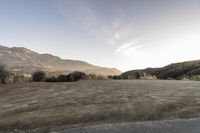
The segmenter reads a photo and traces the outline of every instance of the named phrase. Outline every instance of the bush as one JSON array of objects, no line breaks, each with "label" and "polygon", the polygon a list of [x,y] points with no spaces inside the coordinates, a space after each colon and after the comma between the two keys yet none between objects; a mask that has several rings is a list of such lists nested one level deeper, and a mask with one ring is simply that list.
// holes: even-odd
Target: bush
[{"label": "bush", "polygon": [[75,82],[82,79],[86,79],[87,77],[85,73],[76,71],[67,75],[60,75],[56,78],[55,76],[47,78],[46,81],[47,82]]},{"label": "bush", "polygon": [[106,76],[102,76],[100,75],[98,76],[94,74],[90,74],[86,75],[85,73],[77,71],[76,71],[74,72],[73,72],[67,75],[60,75],[56,78],[55,76],[47,78],[46,81],[47,82],[75,82],[79,80],[104,80],[109,78]]},{"label": "bush", "polygon": [[111,76],[110,74],[108,77],[110,79],[115,79],[113,80],[118,79],[122,79],[121,76],[115,75]]},{"label": "bush", "polygon": [[0,63],[0,82],[4,84],[6,83],[6,80],[9,76],[9,72],[5,69],[5,65],[1,65]]},{"label": "bush", "polygon": [[34,82],[40,82],[45,81],[46,77],[46,76],[45,72],[41,71],[38,71],[34,73],[33,72],[32,79]]},{"label": "bush", "polygon": [[57,78],[55,76],[51,76],[53,77],[46,78],[46,82],[57,82]]},{"label": "bush", "polygon": [[69,80],[69,79],[68,75],[59,75],[57,78],[57,82],[68,82]]},{"label": "bush", "polygon": [[68,79],[70,82],[74,82],[82,79],[86,79],[86,74],[82,72],[74,71],[76,72],[71,73],[68,75]]}]

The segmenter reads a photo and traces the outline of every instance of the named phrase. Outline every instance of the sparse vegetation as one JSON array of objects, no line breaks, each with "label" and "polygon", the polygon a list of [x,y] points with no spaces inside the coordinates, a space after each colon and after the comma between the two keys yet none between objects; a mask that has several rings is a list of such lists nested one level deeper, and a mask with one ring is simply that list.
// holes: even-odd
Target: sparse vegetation
[{"label": "sparse vegetation", "polygon": [[19,83],[30,82],[31,80],[31,78],[26,77],[23,75],[18,74],[14,76],[13,84],[14,83]]},{"label": "sparse vegetation", "polygon": [[98,76],[94,74],[88,74],[87,76],[86,74],[86,79],[89,80],[94,80],[98,79]]}]

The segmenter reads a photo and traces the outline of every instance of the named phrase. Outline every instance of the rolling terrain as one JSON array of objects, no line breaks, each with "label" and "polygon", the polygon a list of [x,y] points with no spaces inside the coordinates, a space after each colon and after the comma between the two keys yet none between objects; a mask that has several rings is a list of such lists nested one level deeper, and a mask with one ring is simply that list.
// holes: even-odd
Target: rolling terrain
[{"label": "rolling terrain", "polygon": [[[189,80],[200,80],[200,60],[193,60],[195,61],[190,61],[175,63],[159,68],[150,68],[138,70],[133,70],[122,73],[119,77],[121,79],[139,79],[144,78],[149,79],[147,78],[153,79],[157,78],[158,79],[173,79],[182,80],[180,79]],[[154,76],[156,77],[153,77]]]},{"label": "rolling terrain", "polygon": [[196,118],[200,117],[200,82],[194,81],[190,81],[146,80],[83,80],[78,82],[56,83],[26,83],[20,84],[0,85],[0,131],[13,130],[17,129],[22,130],[29,130],[34,129],[47,131],[51,130],[77,126],[81,126],[94,124],[109,123],[133,122],[144,121],[177,119],[178,118]]},{"label": "rolling terrain", "polygon": [[9,48],[4,46],[0,46],[0,60],[1,64],[5,64],[8,69],[17,73],[22,73],[31,74],[36,71],[38,70],[42,70],[48,73],[57,74],[67,74],[74,71],[81,71],[87,73],[101,75],[105,76],[110,75],[117,75],[122,73],[118,70],[114,68],[109,68],[92,65],[86,62],[81,61],[77,60],[70,60],[62,59],[56,56],[50,55],[52,54],[40,54],[36,52],[30,50],[26,48],[19,47],[15,47]]}]

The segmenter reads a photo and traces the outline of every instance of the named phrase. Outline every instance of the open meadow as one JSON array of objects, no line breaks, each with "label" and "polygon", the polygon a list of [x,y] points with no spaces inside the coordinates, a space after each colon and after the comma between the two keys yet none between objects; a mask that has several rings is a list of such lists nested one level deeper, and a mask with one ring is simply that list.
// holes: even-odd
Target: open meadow
[{"label": "open meadow", "polygon": [[164,120],[180,118],[195,118],[200,117],[200,82],[194,81],[152,80],[83,80],[77,82],[55,83],[26,83],[20,84],[0,85],[0,131],[19,129],[23,130],[34,129],[47,129],[63,127],[68,127],[98,123],[109,123],[132,122],[141,121]]}]

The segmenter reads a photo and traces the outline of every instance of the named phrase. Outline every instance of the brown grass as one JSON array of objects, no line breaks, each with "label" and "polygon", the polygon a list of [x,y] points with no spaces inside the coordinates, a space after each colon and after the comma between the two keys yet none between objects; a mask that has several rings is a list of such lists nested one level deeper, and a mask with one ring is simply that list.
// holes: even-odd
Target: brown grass
[{"label": "brown grass", "polygon": [[43,128],[54,128],[65,125],[89,123],[98,122],[96,123],[115,122],[142,121],[182,118],[192,118],[200,116],[200,82],[190,81],[165,81],[157,80],[153,81],[139,80],[98,80],[96,81],[81,81],[73,83],[31,83],[7,85],[0,85],[0,130],[26,129]]}]

